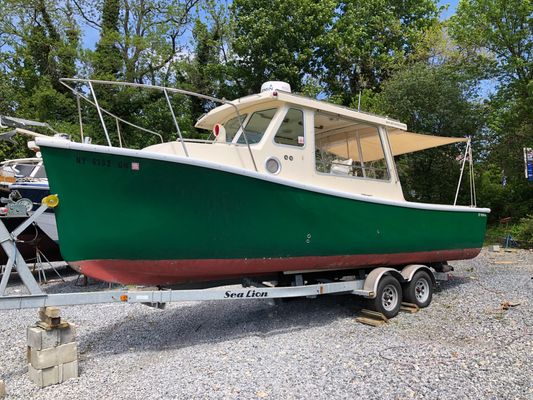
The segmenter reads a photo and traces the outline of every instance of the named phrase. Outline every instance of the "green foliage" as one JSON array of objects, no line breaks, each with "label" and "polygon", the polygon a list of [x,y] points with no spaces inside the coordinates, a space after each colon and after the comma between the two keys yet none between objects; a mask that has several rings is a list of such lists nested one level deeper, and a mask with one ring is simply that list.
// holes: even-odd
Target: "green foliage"
[{"label": "green foliage", "polygon": [[516,230],[516,236],[519,241],[527,242],[530,246],[533,245],[533,215],[528,215],[520,220],[518,226]]},{"label": "green foliage", "polygon": [[456,15],[451,19],[450,30],[453,38],[467,51],[472,55],[480,58],[491,67],[493,74],[505,83],[509,83],[513,88],[524,95],[528,96],[527,86],[532,77],[533,28],[531,17],[533,13],[533,3],[529,0],[460,0]]},{"label": "green foliage", "polygon": [[340,96],[344,105],[351,106],[355,105],[359,91],[365,89],[375,92],[379,91],[383,82],[406,63],[407,58],[412,54],[428,30],[437,22],[438,10],[435,1],[430,0],[401,2],[386,0],[352,0],[337,3],[331,27],[321,38],[318,51],[320,62],[318,69],[322,74],[326,92],[330,95]]},{"label": "green foliage", "polygon": [[[478,105],[468,100],[471,90],[471,83],[463,81],[460,76],[451,72],[448,65],[428,65],[419,63],[400,71],[383,84],[382,91],[374,100],[374,110],[406,122],[410,131],[443,136],[454,136],[463,137],[470,134],[476,142],[482,127],[480,116],[482,112]],[[398,162],[400,176],[406,198],[418,201],[442,203],[450,204],[453,200],[460,170],[460,163],[455,160],[464,150],[464,145],[451,145],[400,156]],[[464,183],[459,204],[469,204],[469,193]]]},{"label": "green foliage", "polygon": [[[130,82],[147,82],[155,84],[167,81],[168,68],[180,58],[179,53],[183,50],[180,40],[189,24],[193,15],[192,11],[200,0],[146,0],[142,1],[106,0],[95,1],[81,0],[80,10],[86,21],[95,28],[100,30],[100,38],[96,50],[88,52],[89,63],[93,68],[93,76],[103,78],[112,76]],[[96,16],[97,22],[88,16]]]},{"label": "green foliage", "polygon": [[232,45],[237,57],[235,61],[237,74],[236,79],[241,89],[241,94],[257,93],[262,83],[268,80],[282,80],[290,83],[294,91],[302,91],[309,74],[315,69],[319,70],[317,54],[319,43],[332,21],[337,4],[335,0],[316,1],[310,0],[235,0],[231,6],[234,34]]},{"label": "green foliage", "polygon": [[[214,4],[206,4],[204,12],[208,14],[208,20],[204,21],[198,16],[195,21],[192,32],[195,45],[193,53],[185,60],[177,64],[177,69],[179,73],[177,80],[179,87],[202,94],[219,98],[226,97],[231,98],[235,97],[234,89],[227,83],[231,81],[229,64],[222,62],[228,56],[227,41],[229,37],[229,29],[228,16],[225,9],[218,7]],[[212,102],[194,97],[191,100],[191,117],[195,120],[214,107]]]},{"label": "green foliage", "polygon": [[[494,244],[518,246],[524,248],[533,248],[533,215],[527,215],[526,217],[522,218],[517,221],[513,222],[513,220],[505,223],[493,223],[492,225],[488,226],[485,241],[486,244]],[[512,240],[509,244],[507,241],[509,235]]]},{"label": "green foliage", "polygon": [[506,207],[498,208],[495,213],[495,217],[513,216],[517,218],[530,213],[533,208],[533,186],[524,179],[522,148],[533,146],[533,82],[533,3],[529,0],[473,0],[460,2],[456,15],[451,19],[450,28],[451,35],[457,42],[461,51],[485,70],[483,77],[497,79],[499,83],[497,90],[489,99],[487,117],[488,134],[484,151],[487,155],[487,162],[498,167],[507,178],[507,186]]},{"label": "green foliage", "polygon": [[502,170],[497,166],[493,164],[488,164],[483,167],[476,182],[478,194],[478,203],[491,209],[491,214],[489,214],[489,222],[493,222],[508,214],[508,199],[510,194],[508,188],[502,184],[503,182],[503,177]]},{"label": "green foliage", "polygon": [[114,79],[118,78],[124,63],[117,44],[120,39],[120,33],[118,28],[120,8],[120,0],[105,0],[102,7],[101,28],[101,35],[96,47],[92,61],[95,78],[106,79]]},{"label": "green foliage", "polygon": [[[80,34],[73,11],[68,4],[56,0],[5,0],[0,9],[0,114],[42,121],[63,127],[72,126],[75,121],[75,103],[70,93],[59,81],[59,77],[75,75],[77,66]],[[0,158],[16,158],[32,156],[26,145],[27,138],[14,137],[16,145],[4,142],[0,146]]]}]

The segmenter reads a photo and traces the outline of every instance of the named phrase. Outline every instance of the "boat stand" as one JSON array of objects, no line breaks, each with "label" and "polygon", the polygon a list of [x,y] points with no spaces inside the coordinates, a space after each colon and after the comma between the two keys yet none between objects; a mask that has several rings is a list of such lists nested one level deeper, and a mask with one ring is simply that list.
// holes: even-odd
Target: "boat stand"
[{"label": "boat stand", "polygon": [[40,249],[36,247],[36,254],[34,266],[37,268],[38,273],[39,283],[46,283],[51,282],[47,278],[45,270],[45,264],[49,266],[49,267],[57,276],[59,280],[65,282],[64,278],[61,275],[52,263]]}]

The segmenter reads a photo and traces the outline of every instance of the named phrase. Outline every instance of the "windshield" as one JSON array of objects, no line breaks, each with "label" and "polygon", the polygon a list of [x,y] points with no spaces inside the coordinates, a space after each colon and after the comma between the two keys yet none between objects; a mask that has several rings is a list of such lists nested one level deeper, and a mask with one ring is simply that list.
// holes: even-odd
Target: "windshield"
[{"label": "windshield", "polygon": [[[246,135],[246,138],[249,144],[254,144],[259,142],[263,136],[265,132],[277,110],[278,109],[274,108],[270,109],[258,111],[252,114],[248,122],[245,127],[244,131]],[[245,144],[246,142],[242,133],[236,143]]]},{"label": "windshield", "polygon": [[40,165],[37,169],[33,174],[33,177],[42,179],[43,178],[47,178],[47,177],[44,165]]},{"label": "windshield", "polygon": [[225,129],[226,133],[226,142],[232,142],[233,139],[237,133],[241,126],[241,121],[243,124],[247,116],[247,114],[243,114],[245,115],[238,116],[229,120],[223,125]]},{"label": "windshield", "polygon": [[16,176],[19,177],[28,177],[34,169],[36,165],[30,164],[17,164],[15,167],[16,172],[17,170]]}]

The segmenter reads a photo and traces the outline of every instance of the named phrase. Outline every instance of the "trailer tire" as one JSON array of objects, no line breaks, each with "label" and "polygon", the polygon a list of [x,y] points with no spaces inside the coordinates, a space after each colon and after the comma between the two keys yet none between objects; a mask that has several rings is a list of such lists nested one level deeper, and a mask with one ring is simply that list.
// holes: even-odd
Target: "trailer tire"
[{"label": "trailer tire", "polygon": [[415,304],[420,308],[428,307],[432,300],[433,288],[433,282],[427,271],[420,270],[414,274],[412,280],[405,285],[404,290],[404,301]]},{"label": "trailer tire", "polygon": [[384,275],[380,280],[377,287],[376,296],[374,299],[368,299],[368,307],[384,315],[388,318],[392,318],[398,314],[400,309],[402,298],[402,288],[398,280],[394,277],[390,275]]}]

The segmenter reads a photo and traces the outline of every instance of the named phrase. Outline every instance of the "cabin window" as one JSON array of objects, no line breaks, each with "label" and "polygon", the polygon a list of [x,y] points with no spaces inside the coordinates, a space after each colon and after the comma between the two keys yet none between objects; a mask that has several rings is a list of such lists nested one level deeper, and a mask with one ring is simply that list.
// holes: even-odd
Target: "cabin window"
[{"label": "cabin window", "polygon": [[360,123],[355,120],[351,120],[323,113],[316,113],[315,122],[316,147],[315,151],[316,161],[316,171],[323,173],[328,173],[334,175],[346,176],[382,180],[390,180],[389,169],[385,158],[383,146],[377,127]]},{"label": "cabin window", "polygon": [[[254,144],[259,142],[263,136],[267,128],[271,122],[277,110],[276,108],[254,112],[251,116],[244,129],[248,143],[250,144]],[[237,143],[242,144],[246,143],[244,136],[241,134],[237,142]]]},{"label": "cabin window", "polygon": [[276,134],[274,139],[275,143],[294,146],[303,147],[304,145],[304,137],[303,114],[301,110],[290,108],[287,112],[284,119]]},{"label": "cabin window", "polygon": [[224,126],[226,133],[226,142],[232,142],[235,136],[244,122],[247,116],[247,114],[245,114],[231,119],[224,124]]},{"label": "cabin window", "polygon": [[16,176],[19,177],[28,177],[35,168],[35,164],[18,164],[14,166],[14,170],[16,171]]},{"label": "cabin window", "polygon": [[47,177],[44,165],[40,165],[35,172],[32,173],[34,174],[33,177],[36,178],[41,178],[39,179],[47,178]]}]

